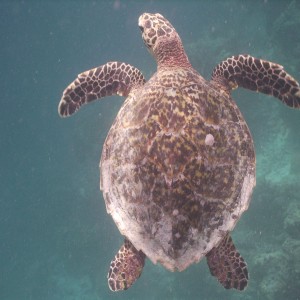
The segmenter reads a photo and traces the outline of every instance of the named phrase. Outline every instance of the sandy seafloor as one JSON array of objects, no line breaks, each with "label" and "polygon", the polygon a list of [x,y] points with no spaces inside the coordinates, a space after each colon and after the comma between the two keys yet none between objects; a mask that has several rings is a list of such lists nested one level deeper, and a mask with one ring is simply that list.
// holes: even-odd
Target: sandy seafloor
[{"label": "sandy seafloor", "polygon": [[106,214],[104,201],[98,187],[99,177],[98,162],[105,137],[124,99],[120,97],[111,97],[85,107],[71,119],[60,119],[57,113],[57,106],[63,90],[80,72],[113,60],[126,61],[139,68],[148,79],[156,69],[156,65],[143,44],[137,24],[138,16],[144,12],[160,12],[171,21],[181,36],[192,64],[208,80],[213,67],[222,60],[234,54],[246,53],[283,64],[289,73],[300,80],[300,1],[238,1],[117,1],[0,1],[0,59],[1,65],[0,80],[1,102],[0,119],[0,191],[0,300],[61,300],[140,299],[199,299],[203,300],[236,299],[286,299],[293,300],[300,298],[300,111],[290,109],[274,98],[240,89],[232,93],[252,131],[257,157],[257,183],[249,210],[243,216],[233,232],[234,241],[248,264],[250,282],[246,291],[225,290],[209,273],[205,260],[181,273],[172,273],[147,261],[141,278],[126,292],[112,293],[107,286],[106,276],[110,262],[123,240],[111,218]]}]

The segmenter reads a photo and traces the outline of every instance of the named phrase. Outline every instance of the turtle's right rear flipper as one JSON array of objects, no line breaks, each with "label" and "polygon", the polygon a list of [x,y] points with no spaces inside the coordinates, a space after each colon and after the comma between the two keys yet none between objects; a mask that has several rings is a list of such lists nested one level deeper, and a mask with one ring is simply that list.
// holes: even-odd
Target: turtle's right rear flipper
[{"label": "turtle's right rear flipper", "polygon": [[229,58],[223,61],[214,68],[212,75],[212,81],[217,83],[223,85],[225,89],[230,90],[239,87],[241,87],[274,96],[290,107],[300,109],[300,89],[299,84],[292,76],[287,73],[281,65],[267,61],[255,58],[249,55],[238,55]]},{"label": "turtle's right rear flipper", "polygon": [[218,247],[213,248],[206,256],[207,257],[207,261],[210,271],[213,276],[217,277],[218,281],[227,289],[234,288],[238,290],[243,290],[246,288],[248,281],[248,275],[247,266],[244,260],[233,244],[232,238],[228,234],[221,242]]}]

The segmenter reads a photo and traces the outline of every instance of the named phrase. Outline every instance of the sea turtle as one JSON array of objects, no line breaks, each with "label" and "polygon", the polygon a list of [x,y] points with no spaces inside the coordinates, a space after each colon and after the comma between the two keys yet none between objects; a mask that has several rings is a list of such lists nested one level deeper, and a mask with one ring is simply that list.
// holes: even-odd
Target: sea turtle
[{"label": "sea turtle", "polygon": [[193,69],[184,50],[180,37],[168,20],[159,14],[144,13],[139,18],[138,24],[145,44],[157,62],[157,71],[148,82],[137,68],[122,62],[110,62],[82,73],[65,89],[58,110],[62,118],[73,114],[84,104],[103,97],[113,95],[127,96],[109,132],[103,147],[100,165],[100,187],[103,192],[107,211],[113,218],[125,241],[111,263],[108,275],[108,284],[112,291],[128,289],[141,274],[146,256],[154,263],[158,262],[171,271],[181,271],[206,256],[211,274],[226,288],[242,290],[247,286],[248,274],[246,263],[235,247],[230,234],[243,212],[247,210],[255,183],[255,154],[252,137],[244,118],[230,95],[232,89],[241,87],[275,96],[289,107],[300,108],[300,86],[280,65],[245,55],[238,55],[227,59],[215,67],[209,82]]}]

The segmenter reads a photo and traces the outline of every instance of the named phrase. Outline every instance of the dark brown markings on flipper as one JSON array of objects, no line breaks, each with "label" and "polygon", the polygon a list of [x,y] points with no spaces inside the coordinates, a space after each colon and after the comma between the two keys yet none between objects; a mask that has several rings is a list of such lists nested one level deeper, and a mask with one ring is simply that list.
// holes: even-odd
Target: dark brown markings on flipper
[{"label": "dark brown markings on flipper", "polygon": [[230,89],[240,86],[254,91],[258,91],[270,95],[272,95],[280,100],[287,105],[294,108],[300,108],[300,90],[299,83],[283,69],[281,65],[263,60],[247,55],[238,55],[227,59],[215,67],[212,74],[212,80],[225,86]]},{"label": "dark brown markings on flipper", "polygon": [[214,248],[206,255],[208,264],[210,271],[213,276],[217,277],[218,281],[227,289],[234,288],[238,290],[243,290],[246,288],[248,281],[248,275],[247,266],[244,260],[233,244],[232,238],[228,234],[221,242],[218,246]]},{"label": "dark brown markings on flipper", "polygon": [[145,254],[141,251],[136,250],[134,246],[125,238],[125,241],[113,260],[112,260],[107,278],[108,278],[108,282],[109,288],[113,291],[125,290],[129,288],[140,276],[142,272],[144,266],[145,260]]},{"label": "dark brown markings on flipper", "polygon": [[63,117],[68,116],[74,113],[84,104],[103,97],[114,95],[127,96],[132,88],[144,84],[145,80],[141,72],[136,68],[128,64],[119,62],[110,62],[98,67],[84,72],[78,75],[78,76],[64,91],[58,109],[59,114]]}]

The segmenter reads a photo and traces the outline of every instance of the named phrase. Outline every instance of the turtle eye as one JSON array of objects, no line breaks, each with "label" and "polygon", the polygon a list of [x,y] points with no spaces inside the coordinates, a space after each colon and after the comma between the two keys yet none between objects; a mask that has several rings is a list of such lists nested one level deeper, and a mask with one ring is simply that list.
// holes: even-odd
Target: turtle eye
[{"label": "turtle eye", "polygon": [[143,34],[144,31],[144,27],[143,26],[139,26],[140,29]]}]

